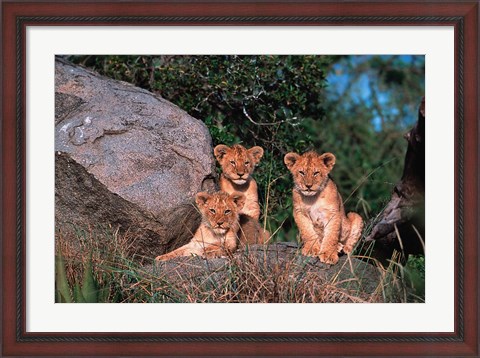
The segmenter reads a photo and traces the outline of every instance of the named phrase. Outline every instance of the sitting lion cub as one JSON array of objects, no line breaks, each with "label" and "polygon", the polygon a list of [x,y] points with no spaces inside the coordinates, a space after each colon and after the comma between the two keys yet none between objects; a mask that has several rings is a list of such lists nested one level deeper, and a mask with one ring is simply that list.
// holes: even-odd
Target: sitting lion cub
[{"label": "sitting lion cub", "polygon": [[[214,154],[222,169],[222,173],[220,177],[220,189],[225,192],[230,193],[237,192],[245,194],[245,204],[243,208],[239,213],[242,232],[240,236],[240,242],[252,244],[266,242],[269,237],[269,232],[261,229],[258,223],[260,215],[260,208],[258,200],[258,191],[256,182],[251,176],[255,167],[260,161],[264,152],[261,147],[255,146],[249,149],[237,144],[231,147],[221,144],[214,147]],[[246,234],[242,233],[245,231],[249,232]]]},{"label": "sitting lion cub", "polygon": [[205,192],[201,192],[196,195],[196,204],[202,216],[202,222],[196,231],[191,241],[187,244],[169,253],[156,257],[156,260],[162,261],[181,256],[189,256],[193,254],[205,257],[214,257],[223,256],[235,251],[237,247],[237,237],[240,228],[239,217],[239,212],[243,208],[245,201],[245,196],[241,193],[235,193],[229,194],[221,191],[213,194],[209,194]]},{"label": "sitting lion cub", "polygon": [[222,173],[220,177],[220,189],[228,193],[236,192],[240,192],[244,194],[246,198],[245,205],[239,214],[244,214],[258,220],[260,216],[260,207],[258,201],[257,183],[251,176],[255,167],[260,161],[264,152],[262,148],[257,146],[247,149],[241,145],[236,144],[231,147],[221,144],[214,147],[214,154],[222,169]]},{"label": "sitting lion cub", "polygon": [[291,153],[285,155],[284,162],[292,174],[294,179],[293,204],[294,219],[299,229],[303,243],[302,254],[308,256],[318,256],[322,262],[335,265],[338,261],[338,254],[342,249],[346,253],[350,253],[359,239],[363,228],[363,219],[357,214],[352,212],[345,216],[342,200],[336,186],[329,175],[335,163],[335,156],[329,152],[321,155],[314,152],[308,152],[302,155]]}]

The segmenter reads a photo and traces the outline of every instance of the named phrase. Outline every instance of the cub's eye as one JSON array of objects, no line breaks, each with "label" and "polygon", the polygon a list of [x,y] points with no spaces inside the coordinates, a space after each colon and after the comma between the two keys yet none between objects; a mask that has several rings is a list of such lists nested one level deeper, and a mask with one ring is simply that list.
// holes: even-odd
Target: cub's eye
[{"label": "cub's eye", "polygon": [[313,174],[315,177],[319,175],[319,174],[318,170],[317,172],[314,172]]},{"label": "cub's eye", "polygon": [[228,209],[224,211],[224,215],[225,214],[227,215],[231,213],[231,210]]},{"label": "cub's eye", "polygon": [[232,161],[229,162],[234,166],[235,166],[235,161],[232,160]]},{"label": "cub's eye", "polygon": [[302,177],[303,176],[306,174],[302,171],[299,171],[299,173]]},{"label": "cub's eye", "polygon": [[210,211],[210,212],[214,214],[216,213],[215,209],[212,208],[208,210]]},{"label": "cub's eye", "polygon": [[247,161],[246,160],[245,165],[249,165],[250,163],[251,162]]}]

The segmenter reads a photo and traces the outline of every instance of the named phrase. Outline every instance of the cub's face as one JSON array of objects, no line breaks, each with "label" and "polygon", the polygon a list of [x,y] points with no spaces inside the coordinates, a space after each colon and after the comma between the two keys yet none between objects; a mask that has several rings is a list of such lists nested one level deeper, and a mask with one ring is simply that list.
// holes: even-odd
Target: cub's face
[{"label": "cub's face", "polygon": [[253,172],[254,168],[260,161],[264,152],[261,147],[257,146],[247,149],[240,145],[234,145],[231,147],[221,144],[215,147],[214,154],[222,169],[223,174],[230,180],[237,185],[241,185],[245,184],[250,176]]},{"label": "cub's face", "polygon": [[285,155],[284,162],[292,174],[293,176],[295,188],[305,196],[314,196],[322,190],[323,190],[329,174],[335,163],[335,157],[332,153],[327,153],[320,155],[314,152],[308,152],[301,155],[294,153],[289,153]]},{"label": "cub's face", "polygon": [[207,227],[211,228],[214,233],[218,235],[225,235],[230,228],[238,225],[239,215],[239,211],[243,208],[245,201],[245,196],[241,193],[233,192],[235,193],[229,194],[220,191],[213,194],[209,194],[205,192],[198,193],[196,197],[196,203],[202,215],[202,221]]}]

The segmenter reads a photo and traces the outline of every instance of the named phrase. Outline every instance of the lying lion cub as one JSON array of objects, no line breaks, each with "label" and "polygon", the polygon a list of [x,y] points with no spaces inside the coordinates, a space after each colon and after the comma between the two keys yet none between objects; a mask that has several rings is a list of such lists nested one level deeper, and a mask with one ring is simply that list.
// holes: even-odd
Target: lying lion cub
[{"label": "lying lion cub", "polygon": [[249,149],[237,144],[231,147],[221,144],[214,147],[214,154],[222,169],[222,173],[220,177],[220,189],[228,193],[239,192],[245,194],[245,204],[242,210],[239,211],[242,231],[250,234],[240,236],[240,242],[252,244],[266,242],[269,237],[269,232],[261,229],[258,223],[260,215],[260,208],[258,200],[258,194],[257,183],[251,176],[255,167],[260,161],[264,152],[261,147],[255,146]]},{"label": "lying lion cub", "polygon": [[[237,249],[237,245],[238,235],[244,235],[240,233],[239,211],[243,208],[245,201],[245,196],[241,193],[235,193],[229,194],[221,191],[213,194],[209,194],[205,192],[201,192],[196,195],[196,204],[202,216],[202,222],[196,231],[191,241],[187,244],[169,253],[156,257],[156,260],[167,260],[181,256],[189,256],[193,254],[205,257],[214,257],[223,256],[233,252]],[[253,235],[253,233],[244,233],[247,235]]]},{"label": "lying lion cub", "polygon": [[359,239],[363,228],[363,219],[357,214],[352,212],[345,216],[343,202],[335,184],[329,176],[336,159],[334,155],[330,153],[319,155],[314,152],[308,152],[302,155],[291,153],[285,155],[284,162],[292,174],[294,179],[293,202],[294,219],[299,229],[303,243],[302,254],[308,256],[318,256],[322,262],[335,265],[338,261],[338,254],[342,249],[346,253],[350,253]]}]

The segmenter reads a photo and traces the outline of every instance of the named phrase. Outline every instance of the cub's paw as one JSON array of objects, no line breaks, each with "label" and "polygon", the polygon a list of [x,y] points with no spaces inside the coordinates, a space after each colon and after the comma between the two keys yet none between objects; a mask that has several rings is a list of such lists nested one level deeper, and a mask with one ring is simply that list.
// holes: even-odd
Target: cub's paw
[{"label": "cub's paw", "polygon": [[348,244],[343,247],[343,251],[345,254],[349,254],[353,251],[354,247],[353,245]]},{"label": "cub's paw", "polygon": [[320,253],[319,257],[320,261],[324,263],[333,265],[337,263],[339,259],[338,255],[339,254],[335,251],[331,252],[324,252]]},{"label": "cub's paw", "polygon": [[164,261],[168,259],[165,257],[167,255],[159,255],[161,256],[157,256],[155,259],[155,261]]},{"label": "cub's paw", "polygon": [[319,256],[320,252],[320,247],[318,246],[312,246],[308,245],[303,247],[301,253],[302,251],[302,255],[307,256]]}]

